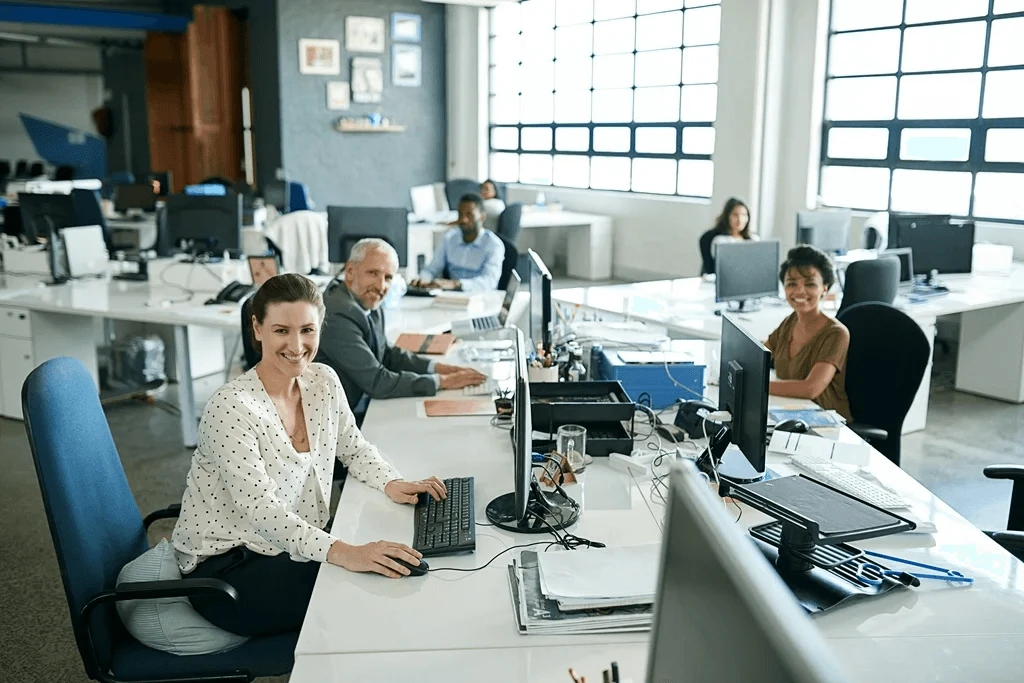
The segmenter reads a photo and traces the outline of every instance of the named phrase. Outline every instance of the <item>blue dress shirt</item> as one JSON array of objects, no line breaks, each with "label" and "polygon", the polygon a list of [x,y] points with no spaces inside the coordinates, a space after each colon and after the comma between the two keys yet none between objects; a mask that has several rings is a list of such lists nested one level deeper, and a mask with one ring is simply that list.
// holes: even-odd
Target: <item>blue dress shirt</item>
[{"label": "blue dress shirt", "polygon": [[504,244],[495,233],[482,228],[475,240],[469,243],[464,242],[461,229],[456,227],[446,232],[429,265],[423,268],[421,275],[424,279],[437,279],[441,277],[446,267],[450,278],[461,282],[463,291],[487,291],[496,289],[501,276],[505,250]]}]

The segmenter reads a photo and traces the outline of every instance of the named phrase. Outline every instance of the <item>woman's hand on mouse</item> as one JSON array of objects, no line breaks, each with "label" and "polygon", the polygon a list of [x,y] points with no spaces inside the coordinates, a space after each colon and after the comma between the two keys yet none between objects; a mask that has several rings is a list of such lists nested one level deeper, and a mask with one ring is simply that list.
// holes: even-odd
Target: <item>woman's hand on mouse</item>
[{"label": "woman's hand on mouse", "polygon": [[385,485],[384,491],[389,498],[400,504],[416,504],[418,500],[418,493],[427,493],[436,500],[444,500],[447,496],[447,491],[443,482],[435,476],[424,480],[407,482],[402,480],[393,480]]},{"label": "woman's hand on mouse", "polygon": [[327,559],[328,563],[356,572],[374,572],[390,578],[399,578],[410,575],[410,570],[395,561],[395,557],[415,566],[420,564],[421,553],[403,544],[387,541],[379,541],[361,545],[351,545],[336,540],[329,549]]}]

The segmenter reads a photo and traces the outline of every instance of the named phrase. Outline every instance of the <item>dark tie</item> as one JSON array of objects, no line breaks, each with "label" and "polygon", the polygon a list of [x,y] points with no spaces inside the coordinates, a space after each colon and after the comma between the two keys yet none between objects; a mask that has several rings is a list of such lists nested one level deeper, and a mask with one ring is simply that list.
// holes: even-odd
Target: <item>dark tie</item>
[{"label": "dark tie", "polygon": [[379,345],[373,313],[371,312],[367,317],[370,333],[369,347],[375,358],[379,358]]}]

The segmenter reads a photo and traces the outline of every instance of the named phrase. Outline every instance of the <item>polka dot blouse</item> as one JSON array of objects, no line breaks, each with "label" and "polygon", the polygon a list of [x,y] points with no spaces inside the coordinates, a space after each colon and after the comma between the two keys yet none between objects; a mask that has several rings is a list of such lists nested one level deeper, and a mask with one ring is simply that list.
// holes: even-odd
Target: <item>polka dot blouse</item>
[{"label": "polka dot blouse", "polygon": [[401,476],[381,456],[375,447],[364,439],[356,424],[336,372],[326,365],[314,363],[298,378],[310,448],[309,452],[296,452],[276,409],[254,369],[220,388],[205,407],[199,430],[198,446],[193,456],[180,516],[171,536],[181,570],[188,573],[203,559],[242,545],[267,556],[287,552],[293,559],[325,562],[333,538],[322,528],[328,523],[335,457],[348,467],[350,474],[379,490]]}]

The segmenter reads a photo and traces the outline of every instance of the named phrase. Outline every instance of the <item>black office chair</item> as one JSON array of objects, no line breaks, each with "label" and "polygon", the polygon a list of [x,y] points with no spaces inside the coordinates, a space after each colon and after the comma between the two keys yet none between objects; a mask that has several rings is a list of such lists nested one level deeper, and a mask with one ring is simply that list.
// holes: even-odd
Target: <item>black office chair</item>
[{"label": "black office chair", "polygon": [[985,467],[983,472],[986,477],[993,479],[1004,479],[1012,481],[1011,497],[1006,531],[986,531],[985,533],[1020,560],[1024,562],[1024,466],[1011,464],[1002,464]]},{"label": "black office chair", "polygon": [[29,178],[37,178],[41,177],[45,175],[45,168],[43,163],[38,161],[32,163],[29,167],[28,172]]},{"label": "black office chair", "polygon": [[68,165],[62,165],[55,168],[54,180],[59,181],[69,181],[74,180],[75,172],[75,167]]},{"label": "black office chair", "polygon": [[703,233],[699,239],[699,246],[702,262],[701,275],[711,274],[715,273],[715,261],[711,249],[711,245],[714,238],[718,233],[713,228]]},{"label": "black office chair", "polygon": [[850,263],[845,270],[842,301],[837,316],[851,306],[866,302],[877,302],[892,304],[895,299],[899,287],[900,267],[899,258],[894,256],[881,256],[872,260],[863,260]]},{"label": "black office chair", "polygon": [[0,160],[0,180],[5,180],[11,175],[12,167],[10,161],[6,160]]},{"label": "black office chair", "polygon": [[26,179],[28,176],[29,166],[27,160],[18,160],[15,167],[14,178],[17,179]]},{"label": "black office chair", "polygon": [[496,289],[503,291],[507,288],[512,272],[517,266],[519,257],[519,253],[515,246],[511,241],[499,234],[498,236],[502,241],[505,247],[505,251],[502,266],[502,273]]},{"label": "black office chair", "polygon": [[849,427],[897,465],[900,465],[901,434],[904,421],[919,388],[931,354],[931,348],[927,337],[919,325],[905,313],[886,303],[860,303],[846,309],[836,317],[849,329],[850,343],[846,367],[845,385],[854,421]]},{"label": "black office chair", "polygon": [[507,205],[505,209],[498,218],[497,234],[507,240],[514,245],[517,244],[519,235],[521,230],[521,222],[523,205],[517,202]]},{"label": "black office chair", "polygon": [[469,179],[453,179],[446,182],[445,191],[450,210],[457,210],[461,197],[467,194],[478,194],[480,184],[476,181]]}]

